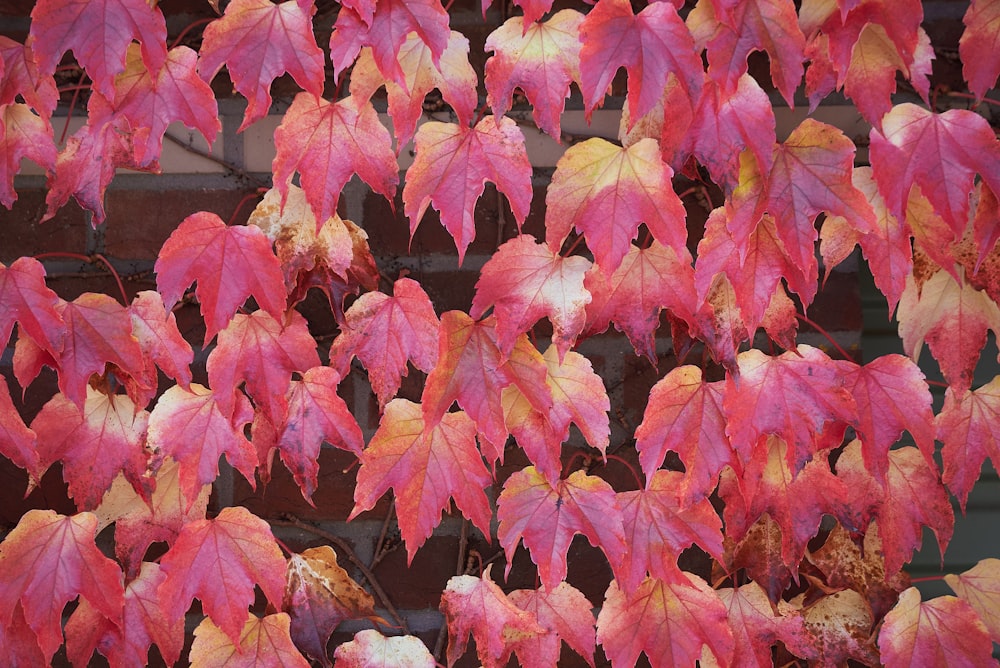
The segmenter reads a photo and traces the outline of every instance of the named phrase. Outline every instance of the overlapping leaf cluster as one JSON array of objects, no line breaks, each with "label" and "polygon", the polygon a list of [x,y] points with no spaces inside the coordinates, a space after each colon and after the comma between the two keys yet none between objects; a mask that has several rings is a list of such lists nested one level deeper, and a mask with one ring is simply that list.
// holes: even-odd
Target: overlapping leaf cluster
[{"label": "overlapping leaf cluster", "polygon": [[[375,617],[372,601],[325,550],[284,557],[267,524],[240,507],[205,517],[222,456],[253,485],[268,480],[277,453],[309,501],[317,488],[318,452],[324,441],[359,457],[353,518],[391,491],[410,560],[453,506],[488,538],[495,517],[508,571],[521,544],[537,566],[540,588],[503,593],[486,570],[454,577],[440,600],[449,630],[448,664],[462,656],[471,633],[483,665],[555,665],[562,641],[592,665],[598,643],[613,666],[631,666],[644,652],[653,665],[768,665],[779,656],[823,663],[931,664],[940,656],[986,666],[999,635],[1000,572],[994,559],[949,580],[957,595],[923,602],[902,571],[929,526],[944,551],[954,528],[949,493],[964,504],[986,458],[1000,465],[1000,379],[974,389],[971,380],[989,331],[999,334],[1000,145],[988,120],[974,110],[931,107],[929,75],[934,54],[917,0],[654,2],[638,10],[624,0],[553,12],[547,0],[513,0],[520,11],[486,38],[485,104],[480,107],[467,41],[437,0],[344,0],[324,53],[313,34],[314,0],[233,0],[204,29],[199,49],[168,45],[164,13],[147,0],[39,0],[26,44],[0,38],[0,202],[10,207],[22,158],[48,172],[47,219],[72,197],[102,225],[104,192],[118,168],[156,172],[167,125],[179,121],[213,142],[221,127],[211,82],[224,67],[247,106],[241,131],[267,115],[273,79],[287,72],[300,87],[275,134],[274,183],[246,226],[230,226],[206,211],[180,221],[155,262],[157,291],[140,292],[128,305],[92,292],[66,302],[46,286],[43,265],[27,257],[0,267],[0,341],[14,341],[13,373],[23,389],[47,366],[57,371],[60,390],[27,425],[0,383],[0,452],[36,481],[58,461],[78,514],[30,511],[0,544],[0,655],[8,665],[43,665],[65,643],[70,662],[84,666],[97,650],[115,666],[143,664],[152,643],[169,663],[182,654],[184,617],[196,597],[204,614],[189,652],[195,665],[223,665],[234,654],[261,665],[307,665],[303,653],[327,665],[326,642],[338,622],[349,617]],[[588,115],[602,105],[619,67],[626,71],[627,91],[619,141],[591,138],[566,147],[545,194],[544,239],[520,233],[499,246],[482,268],[469,310],[439,313],[418,281],[401,277],[384,292],[365,230],[336,214],[340,191],[355,175],[388,200],[400,190],[411,236],[431,206],[456,244],[458,264],[482,227],[474,208],[488,181],[503,194],[519,227],[533,203],[532,172],[521,127],[508,113],[520,89],[540,130],[561,141],[560,116],[575,83]],[[821,279],[858,245],[898,321],[905,350],[915,360],[925,342],[948,384],[944,408],[935,416],[927,381],[912,359],[890,354],[860,365],[796,341],[798,318],[815,299]],[[611,403],[604,382],[577,344],[614,326],[654,364],[661,317],[669,322],[675,352],[702,345],[715,364],[664,369],[633,438],[643,474],[635,489],[617,489],[572,452],[608,453]],[[959,50],[973,98],[985,97],[1000,72],[995,0],[972,0]],[[773,99],[812,110],[835,90],[847,96],[871,128],[866,157],[841,130],[810,117],[778,138]],[[53,75],[68,50],[90,81],[86,123],[58,148],[52,126],[59,95]],[[568,545],[578,533],[605,554],[615,576],[602,601],[591,601],[566,582]],[[421,643],[365,631],[335,651],[336,665],[391,665],[393,655],[433,665]],[[359,360],[381,408],[379,426],[368,442],[336,389]],[[324,364],[297,305],[313,287],[325,291],[341,329]],[[717,197],[696,245],[689,233],[682,181]],[[205,327],[204,341],[184,341],[171,311],[194,287]],[[422,119],[424,96],[436,87],[451,110],[450,121]],[[532,464],[500,481],[495,475],[510,447],[520,447]],[[683,572],[677,560],[692,547],[712,558],[712,572]],[[426,373],[418,403],[396,396],[410,370]],[[770,83],[748,75],[748,56],[758,50],[769,56]],[[96,533],[114,523],[116,561],[96,549]],[[193,345],[207,352],[207,386],[192,381]],[[784,352],[767,354],[750,346],[760,328]],[[401,180],[396,156],[412,141],[415,159]],[[256,584],[276,613],[251,614]],[[392,134],[371,101],[384,86]],[[345,92],[324,96],[326,62]],[[168,544],[162,558],[146,560],[153,542]],[[76,597],[80,602],[64,624],[63,607]],[[898,85],[913,101],[893,104]],[[673,452],[684,470],[663,468]],[[174,384],[158,393],[160,373]]]}]

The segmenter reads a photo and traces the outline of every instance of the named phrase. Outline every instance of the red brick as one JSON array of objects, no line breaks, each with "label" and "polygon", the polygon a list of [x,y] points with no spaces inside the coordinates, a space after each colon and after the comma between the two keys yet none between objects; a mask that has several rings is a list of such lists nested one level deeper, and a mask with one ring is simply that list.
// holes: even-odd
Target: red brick
[{"label": "red brick", "polygon": [[84,211],[73,201],[58,210],[54,218],[42,224],[37,223],[45,211],[45,191],[40,189],[21,189],[11,211],[0,206],[0,229],[4,230],[3,242],[0,246],[0,262],[8,264],[18,257],[35,255],[46,252],[58,251],[77,253],[86,253],[88,220]]},{"label": "red brick", "polygon": [[[228,221],[245,195],[253,190],[210,190],[194,188],[168,191],[109,188],[106,198],[107,221],[104,225],[105,254],[113,258],[155,260],[163,243],[188,215],[200,211],[216,213],[224,221]],[[245,223],[255,203],[249,202],[242,205],[234,222],[238,224]],[[152,188],[156,188],[155,180],[150,182]]]}]

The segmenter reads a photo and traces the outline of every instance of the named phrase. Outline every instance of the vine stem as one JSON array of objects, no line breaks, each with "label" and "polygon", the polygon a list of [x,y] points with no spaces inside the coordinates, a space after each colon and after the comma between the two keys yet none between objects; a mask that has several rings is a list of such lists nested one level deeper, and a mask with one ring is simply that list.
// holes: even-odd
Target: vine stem
[{"label": "vine stem", "polygon": [[349,544],[340,537],[295,518],[291,520],[282,520],[272,519],[267,521],[273,526],[282,526],[296,528],[313,534],[335,545],[347,559],[359,569],[384,607],[397,624],[406,634],[410,634],[408,624],[391,603],[386,593],[371,570],[359,559]]},{"label": "vine stem", "polygon": [[918,578],[914,578],[910,579],[910,583],[933,582],[942,581],[945,576],[943,575],[937,575],[933,576],[927,576]]},{"label": "vine stem", "polygon": [[991,105],[1000,106],[1000,101],[999,101],[984,97],[980,99],[971,94],[954,91],[949,91],[946,96],[951,97],[976,101],[977,104],[984,102]]},{"label": "vine stem", "polygon": [[249,201],[255,198],[259,198],[262,194],[261,189],[257,189],[252,193],[248,193],[238,202],[226,224],[228,226],[232,226],[234,223],[242,207]]},{"label": "vine stem", "polygon": [[129,303],[129,299],[120,276],[114,267],[106,257],[99,253],[89,256],[81,254],[66,252],[46,252],[34,256],[34,259],[39,260],[54,258],[64,258],[80,260],[90,264],[99,261],[105,265],[115,280],[119,289],[123,303],[126,307]]},{"label": "vine stem", "polygon": [[203,18],[189,23],[178,35],[171,44],[170,48],[176,47],[189,32],[202,25],[206,25],[217,19],[214,18]]},{"label": "vine stem", "polygon": [[805,315],[796,313],[796,318],[812,327],[818,332],[825,337],[841,356],[844,360],[849,360],[853,357],[847,353],[833,338],[826,329]]},{"label": "vine stem", "polygon": [[383,521],[379,537],[374,550],[372,561],[368,568],[374,569],[388,551],[384,551],[384,547],[389,526],[395,510],[395,497],[390,500],[390,506]]},{"label": "vine stem", "polygon": [[608,454],[604,457],[609,461],[615,461],[626,467],[632,474],[640,490],[644,487],[642,480],[638,472],[631,463],[620,456],[615,454]]}]

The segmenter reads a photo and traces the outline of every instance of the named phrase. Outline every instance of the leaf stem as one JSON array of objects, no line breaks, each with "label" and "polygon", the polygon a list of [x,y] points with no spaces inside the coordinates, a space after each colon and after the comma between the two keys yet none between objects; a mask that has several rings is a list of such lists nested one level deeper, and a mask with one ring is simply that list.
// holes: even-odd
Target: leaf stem
[{"label": "leaf stem", "polygon": [[178,35],[170,45],[171,49],[177,46],[190,31],[202,25],[206,25],[216,20],[215,18],[203,18],[189,23]]},{"label": "leaf stem", "polygon": [[105,265],[115,280],[119,289],[122,299],[124,305],[127,306],[130,301],[126,292],[121,278],[115,268],[105,256],[99,253],[90,256],[68,252],[47,252],[33,256],[35,260],[40,260],[54,258],[66,258],[79,260],[91,264],[99,261]]},{"label": "leaf stem", "polygon": [[634,478],[640,490],[644,487],[642,479],[637,471],[632,464],[619,455],[613,454],[608,454],[604,457],[609,461],[616,461],[626,467],[630,471]]},{"label": "leaf stem", "polygon": [[853,356],[849,355],[834,339],[825,328],[803,314],[796,313],[796,318],[802,322],[810,326],[826,338],[835,349],[841,356],[844,360],[852,360]]},{"label": "leaf stem", "polygon": [[936,575],[934,576],[928,576],[917,578],[911,578],[910,581],[911,584],[915,583],[928,582],[935,582],[944,580],[945,575]]},{"label": "leaf stem", "polygon": [[234,225],[236,219],[244,204],[253,199],[258,198],[262,195],[260,187],[253,192],[246,194],[236,205],[229,219],[226,224],[228,226]]}]

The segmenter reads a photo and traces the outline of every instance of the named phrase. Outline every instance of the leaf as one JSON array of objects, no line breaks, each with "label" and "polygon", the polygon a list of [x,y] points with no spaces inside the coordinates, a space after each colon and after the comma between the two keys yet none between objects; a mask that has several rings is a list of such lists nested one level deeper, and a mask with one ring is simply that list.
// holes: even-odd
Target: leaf
[{"label": "leaf", "polygon": [[728,626],[726,609],[716,593],[697,575],[685,573],[685,583],[670,583],[648,577],[633,593],[624,593],[614,580],[609,586],[597,622],[597,638],[613,666],[635,666],[641,652],[645,653],[652,666],[670,666],[693,665],[706,649],[720,665],[729,665],[734,651],[733,635]]},{"label": "leaf", "polygon": [[728,421],[726,431],[733,444],[754,444],[762,434],[778,434],[788,445],[788,461],[793,474],[810,458],[817,449],[823,447],[822,435],[828,422],[854,424],[857,413],[856,402],[844,387],[844,380],[836,364],[821,350],[802,344],[795,350],[772,357],[754,349],[738,354],[739,378],[727,377],[722,407]]},{"label": "leaf", "polygon": [[453,498],[459,510],[488,536],[492,513],[484,491],[493,482],[476,445],[476,427],[472,420],[462,412],[444,414],[439,421],[429,422],[421,405],[395,398],[387,404],[378,429],[361,457],[354,497],[355,504],[349,520],[372,507],[390,487],[395,493],[399,528],[407,549],[408,563],[441,520],[441,514]]},{"label": "leaf", "polygon": [[509,355],[517,336],[530,330],[541,317],[548,317],[553,327],[552,339],[561,361],[575,343],[585,324],[585,307],[591,300],[591,295],[584,287],[584,276],[592,265],[587,259],[577,256],[561,257],[529,235],[520,235],[502,244],[481,269],[470,313],[472,318],[479,319],[492,306],[496,320],[498,347],[503,355]]},{"label": "leaf", "polygon": [[532,196],[531,181],[531,167],[527,156],[522,132],[511,118],[485,117],[472,128],[451,123],[428,122],[420,126],[415,137],[416,158],[407,172],[407,180],[403,190],[404,211],[410,222],[411,240],[427,208],[431,205],[440,212],[441,223],[456,241],[460,265],[469,245],[475,237],[474,207],[489,180],[507,197],[518,226],[524,221],[528,213]]},{"label": "leaf", "polygon": [[617,70],[624,65],[628,74],[627,106],[630,119],[639,119],[654,107],[670,77],[674,76],[693,109],[701,92],[703,68],[690,33],[671,2],[651,3],[635,16],[627,0],[600,0],[588,14],[580,27],[580,38],[583,45],[580,52],[581,89],[588,114],[601,103]]},{"label": "leaf", "polygon": [[26,333],[32,341],[50,354],[55,355],[62,349],[65,325],[57,307],[62,300],[45,284],[45,268],[34,258],[21,257],[6,267],[0,262],[0,341],[8,342],[15,322],[19,323],[21,334]]},{"label": "leaf", "polygon": [[712,505],[704,498],[688,505],[681,505],[676,493],[684,474],[677,471],[658,470],[650,478],[645,490],[618,492],[617,497],[623,518],[626,540],[628,547],[627,578],[616,578],[623,591],[633,591],[640,586],[647,574],[665,582],[687,584],[687,579],[678,566],[678,559],[684,550],[696,544],[721,563],[723,557],[722,522]]},{"label": "leaf", "polygon": [[350,94],[360,100],[368,100],[384,83],[388,99],[388,111],[391,118],[397,147],[402,149],[412,138],[423,111],[423,103],[427,94],[435,88],[439,90],[444,101],[450,105],[463,126],[471,123],[477,102],[476,89],[478,81],[476,72],[469,62],[469,40],[458,31],[451,31],[447,45],[437,62],[428,46],[414,31],[408,34],[398,53],[398,62],[405,80],[397,82],[379,70],[370,48],[364,47],[351,69]]},{"label": "leaf", "polygon": [[95,512],[100,521],[98,530],[115,523],[115,552],[118,559],[125,567],[126,575],[130,578],[136,576],[142,565],[142,561],[150,545],[155,542],[173,543],[183,526],[191,522],[204,519],[212,485],[205,484],[196,490],[194,500],[188,501],[180,483],[180,465],[171,458],[162,463],[154,476],[155,486],[148,501],[141,498],[121,474],[117,477]]},{"label": "leaf", "polygon": [[201,311],[206,327],[205,345],[227,325],[237,310],[252,295],[261,308],[277,320],[284,318],[285,299],[280,265],[263,233],[255,226],[226,226],[215,213],[198,212],[187,217],[164,242],[155,265],[158,290],[167,309],[171,310],[194,281],[198,283],[195,293],[201,303]]},{"label": "leaf", "polygon": [[245,381],[248,394],[272,421],[278,422],[288,409],[285,396],[294,372],[302,373],[320,364],[315,341],[309,331],[305,318],[296,311],[291,311],[286,322],[282,325],[264,311],[258,310],[246,315],[237,313],[219,335],[217,345],[209,355],[206,364],[210,384],[216,394],[219,408],[225,416],[232,414],[237,389]]},{"label": "leaf", "polygon": [[0,166],[0,202],[9,209],[17,198],[17,194],[14,189],[14,180],[21,168],[23,158],[27,157],[50,172],[55,171],[57,160],[57,151],[52,139],[52,128],[48,121],[36,115],[24,104],[12,104],[0,105],[0,151],[4,157]]},{"label": "leaf", "polygon": [[887,614],[883,622],[878,638],[882,661],[889,668],[939,661],[946,657],[949,663],[982,666],[996,666],[997,662],[992,656],[992,644],[986,628],[975,611],[966,601],[950,596],[941,596],[923,603],[920,593],[914,586],[902,593],[896,607]]},{"label": "leaf", "polygon": [[791,583],[793,576],[798,574],[797,563],[795,574],[785,565],[784,552],[785,539],[778,523],[766,512],[750,527],[745,536],[734,545],[731,541],[727,541],[727,558],[726,565],[733,570],[743,569],[748,577],[766,590],[770,602],[779,602]]},{"label": "leaf", "polygon": [[237,397],[234,410],[229,414],[223,413],[215,392],[197,383],[191,383],[189,391],[174,385],[161,395],[150,415],[148,429],[148,443],[160,459],[171,457],[178,462],[180,487],[189,507],[194,503],[204,485],[213,483],[219,473],[219,457],[224,454],[229,462],[253,485],[257,457],[253,447],[243,434],[243,427],[252,420],[252,409],[247,399],[241,395]]},{"label": "leaf", "polygon": [[425,373],[430,373],[438,363],[438,332],[440,324],[430,299],[417,282],[408,278],[400,278],[394,283],[392,297],[380,292],[369,292],[358,298],[346,312],[345,323],[330,350],[331,366],[339,370],[343,377],[348,372],[351,359],[356,356],[364,365],[373,389],[382,408],[398,392],[402,378],[408,375],[407,361]]},{"label": "leaf", "polygon": [[[677,452],[685,466],[685,475],[678,485],[678,492],[685,506],[706,497],[716,486],[719,472],[727,465],[737,465],[738,458],[725,432],[726,422],[722,410],[724,382],[705,382],[700,368],[688,364],[673,369],[655,384],[650,393],[643,420],[635,431],[636,447],[646,480],[650,481],[663,463],[667,451]],[[745,454],[749,455],[749,448],[744,448]]]},{"label": "leaf", "polygon": [[[66,333],[62,349],[58,355],[59,377],[59,388],[66,398],[82,410],[86,399],[89,380],[93,374],[104,375],[107,364],[116,366],[120,379],[127,377],[143,379],[145,363],[139,343],[132,333],[132,321],[127,309],[106,294],[84,293],[72,302],[62,304],[61,313]],[[133,395],[133,400],[144,405],[139,396]]]},{"label": "leaf", "polygon": [[884,489],[866,469],[862,458],[860,444],[856,439],[846,447],[836,462],[837,475],[851,491],[851,520],[848,524],[857,527],[866,527],[872,519],[878,521],[878,532],[882,542],[886,576],[891,577],[911,558],[913,550],[921,545],[923,526],[930,527],[934,532],[942,555],[953,534],[954,514],[946,493],[935,469],[931,468],[922,454],[915,447],[903,447],[889,451],[889,465]]},{"label": "leaf", "polygon": [[6,628],[11,625],[17,605],[23,610],[23,619],[36,635],[41,652],[49,663],[63,641],[62,612],[67,603],[79,596],[85,599],[103,616],[119,627],[122,620],[123,593],[121,571],[116,563],[104,556],[94,543],[97,532],[97,517],[91,513],[81,513],[67,517],[50,510],[33,509],[26,512],[0,544],[0,626]]},{"label": "leaf", "polygon": [[570,83],[576,82],[580,85],[580,54],[581,44],[579,32],[584,16],[575,9],[563,9],[543,23],[532,21],[526,13],[524,17],[514,16],[492,32],[486,39],[485,50],[494,53],[485,64],[485,83],[488,95],[488,103],[497,117],[503,116],[509,109],[515,88],[520,88],[533,107],[533,118],[538,126],[561,143],[561,115],[570,92]]},{"label": "leaf", "polygon": [[353,640],[338,645],[335,651],[335,666],[342,668],[433,668],[436,664],[433,657],[420,639],[411,635],[388,637],[382,636],[377,630],[366,629],[356,633]]},{"label": "leaf", "polygon": [[78,509],[94,510],[120,471],[128,481],[141,496],[148,498],[151,490],[150,480],[146,477],[150,454],[145,449],[148,412],[142,410],[125,395],[107,395],[88,387],[83,412],[62,393],[57,394],[44,405],[30,425],[38,438],[39,467],[43,471],[57,461],[62,461],[63,477]]},{"label": "leaf", "polygon": [[433,426],[455,402],[475,421],[477,430],[492,447],[495,460],[501,457],[508,433],[504,420],[501,391],[513,382],[537,410],[547,412],[552,406],[552,393],[546,381],[546,366],[540,355],[524,337],[515,346],[512,356],[518,365],[504,359],[496,343],[495,321],[492,316],[478,322],[458,310],[442,314],[438,350],[438,363],[428,375],[422,395],[424,417]]},{"label": "leaf", "polygon": [[38,0],[32,9],[29,38],[35,61],[42,76],[49,76],[54,73],[65,50],[72,50],[77,61],[85,69],[97,91],[109,98],[113,95],[113,77],[126,69],[126,49],[133,40],[140,42],[143,61],[151,71],[159,70],[167,56],[166,44],[167,30],[164,17],[159,8],[143,0]]},{"label": "leaf", "polygon": [[589,269],[584,278],[584,288],[593,296],[586,308],[587,319],[583,335],[602,333],[613,321],[616,329],[625,333],[636,351],[655,363],[655,333],[660,321],[660,311],[664,309],[693,328],[697,309],[697,297],[694,291],[694,274],[690,254],[686,252],[680,254],[654,240],[647,248],[642,249],[632,245],[616,270],[609,275],[598,266]]},{"label": "leaf", "polygon": [[780,641],[784,641],[787,637],[805,633],[801,617],[780,615],[775,609],[764,590],[757,582],[752,581],[738,588],[723,588],[716,591],[728,611],[728,618],[734,641],[734,651],[732,665],[766,668],[773,665],[771,648]]},{"label": "leaf", "polygon": [[960,283],[943,270],[938,270],[918,288],[912,278],[908,278],[898,308],[899,331],[905,352],[916,361],[925,342],[940,366],[946,382],[957,392],[963,392],[970,387],[974,370],[987,338],[987,329],[1000,333],[1000,308],[986,293],[976,290],[965,282]]},{"label": "leaf", "polygon": [[259,618],[247,612],[236,637],[218,627],[211,618],[204,618],[194,631],[194,639],[190,652],[191,668],[252,668],[263,665],[279,668],[308,668],[309,662],[298,652],[289,635],[289,616],[284,613],[278,613]]},{"label": "leaf", "polygon": [[[552,253],[558,253],[572,227],[584,235],[597,263],[608,276],[618,268],[637,235],[639,222],[644,222],[658,241],[682,257],[686,249],[685,211],[671,184],[672,170],[662,161],[655,140],[644,139],[625,149],[599,138],[592,138],[570,147],[559,160],[546,195],[546,241]],[[647,9],[668,5],[656,3]],[[601,0],[602,4],[618,0]]]},{"label": "leaf", "polygon": [[[184,525],[175,541],[160,562],[166,577],[158,589],[160,605],[168,620],[182,618],[195,597],[200,599],[205,613],[234,644],[247,636],[246,622],[249,606],[254,602],[254,584],[260,586],[268,601],[275,604],[283,598],[285,561],[267,523],[241,507],[226,507],[213,519],[197,520]],[[192,649],[193,656],[203,652]]]},{"label": "leaf", "polygon": [[448,14],[437,0],[378,0],[374,13],[368,21],[356,8],[348,7],[337,15],[329,45],[335,78],[352,65],[363,46],[370,46],[378,68],[385,78],[405,87],[405,75],[399,63],[399,53],[409,34],[415,32],[420,40],[426,44],[432,55],[433,63],[437,66],[447,46],[450,34]]},{"label": "leaf", "polygon": [[[128,583],[124,591],[124,604],[120,628],[104,617],[86,599],[82,599],[66,624],[67,653],[73,665],[84,665],[89,662],[95,649],[107,658],[111,666],[148,665],[148,649],[154,642],[167,665],[176,664],[184,646],[184,623],[182,618],[168,620],[162,613],[155,593],[165,577],[158,563],[143,562],[140,574]],[[93,641],[77,648],[76,643],[88,639]]]},{"label": "leaf", "polygon": [[742,539],[754,523],[766,512],[781,529],[781,557],[784,565],[794,573],[805,552],[808,541],[818,534],[823,516],[829,514],[839,518],[847,518],[851,487],[831,472],[826,453],[819,453],[797,472],[789,466],[787,454],[787,444],[778,437],[768,436],[757,443],[753,454],[738,478],[729,468],[722,475],[718,493],[726,503],[724,515],[727,536],[737,540]]},{"label": "leaf", "polygon": [[5,36],[0,36],[0,59],[5,64],[0,73],[0,106],[14,103],[18,94],[41,118],[50,119],[58,103],[59,94],[53,77],[40,75],[36,63],[33,50],[28,46]]},{"label": "leaf", "polygon": [[182,387],[187,389],[192,379],[190,366],[193,361],[193,351],[190,344],[182,337],[173,312],[167,313],[159,292],[148,290],[138,292],[128,308],[132,324],[132,333],[138,342],[150,376],[155,376],[154,362],[168,377],[173,379]]},{"label": "leaf", "polygon": [[699,46],[707,45],[708,76],[719,82],[724,90],[735,90],[739,78],[747,72],[747,58],[752,51],[765,51],[769,57],[771,79],[790,107],[794,105],[793,95],[803,76],[805,37],[800,28],[795,6],[790,0],[752,0],[732,4],[732,9],[723,16],[718,16],[713,2],[700,2],[688,17],[687,24]]},{"label": "leaf", "polygon": [[[336,392],[341,377],[333,368],[317,366],[305,371],[302,380],[292,380],[286,394],[287,412],[279,423],[273,446],[277,448],[285,465],[292,473],[306,500],[310,500],[317,487],[318,461],[321,445],[326,442],[360,456],[364,445],[361,429],[344,401]],[[261,478],[265,478],[265,466],[270,466],[261,461]],[[254,434],[255,440],[254,444],[260,453],[261,445]]]},{"label": "leaf", "polygon": [[532,614],[541,626],[548,630],[546,634],[524,639],[514,644],[513,649],[522,665],[554,666],[558,664],[561,639],[594,667],[593,656],[596,650],[594,627],[596,621],[591,610],[593,606],[581,592],[564,581],[551,591],[519,589],[510,593],[507,598],[516,606]]},{"label": "leaf", "polygon": [[36,446],[36,433],[26,426],[13,403],[5,378],[0,384],[0,453],[17,466],[27,471],[34,481],[40,480],[41,476],[39,461]]},{"label": "leaf", "polygon": [[448,628],[447,664],[450,668],[465,652],[469,633],[475,639],[479,661],[489,668],[505,665],[515,644],[548,633],[532,614],[517,607],[490,578],[491,563],[484,569],[482,579],[468,575],[454,576],[449,580],[441,598],[440,608],[445,616]]},{"label": "leaf", "polygon": [[1000,72],[1000,60],[996,59],[998,36],[994,27],[1000,16],[1000,5],[991,0],[972,0],[963,18],[965,29],[959,41],[959,56],[963,66],[963,75],[969,83],[969,88],[980,100],[993,87]]},{"label": "leaf", "polygon": [[931,203],[935,212],[942,217],[957,239],[964,231],[968,220],[969,206],[968,193],[972,190],[975,174],[979,173],[988,186],[996,192],[1000,190],[1000,170],[997,160],[1000,155],[1000,144],[985,119],[971,111],[957,109],[935,114],[909,103],[896,105],[883,119],[881,132],[873,129],[871,134],[870,157],[873,174],[890,212],[898,218],[902,218],[911,188],[917,185]]},{"label": "leaf", "polygon": [[281,606],[282,611],[289,614],[291,621],[290,635],[297,648],[329,667],[326,651],[328,641],[335,628],[344,620],[368,617],[375,617],[373,598],[338,564],[336,552],[330,547],[325,545],[305,550],[300,554],[292,554],[289,558],[286,574],[285,591]]},{"label": "leaf", "polygon": [[870,666],[878,666],[880,662],[871,631],[874,621],[871,611],[863,597],[858,592],[848,589],[825,596],[814,602],[804,605],[804,595],[799,595],[789,603],[778,601],[779,612],[790,617],[797,612],[802,621],[804,631],[785,637],[786,645],[790,651],[812,661],[828,665],[842,665],[851,660]]},{"label": "leaf", "polygon": [[945,581],[958,596],[962,600],[968,603],[977,613],[989,632],[995,643],[1000,636],[1000,617],[998,603],[1000,599],[1000,580],[997,576],[1000,560],[989,558],[981,560],[972,568],[958,575],[948,574],[944,576]]},{"label": "leaf", "polygon": [[983,463],[988,456],[996,463],[1000,463],[1000,441],[996,432],[997,421],[1000,410],[1000,377],[996,377],[989,383],[970,392],[961,393],[951,388],[946,391],[944,406],[936,418],[937,438],[945,444],[941,453],[944,466],[943,481],[957,498],[964,512],[969,493],[981,475]]},{"label": "leaf", "polygon": [[616,571],[620,568],[627,551],[620,510],[615,499],[615,492],[608,483],[578,470],[553,487],[534,467],[528,467],[511,475],[505,482],[497,503],[497,516],[500,522],[497,536],[506,553],[509,573],[515,550],[522,539],[538,569],[542,585],[551,590],[565,579],[567,570],[566,556],[573,536],[581,532],[593,546],[602,550]]},{"label": "leaf", "polygon": [[926,458],[931,460],[934,449],[934,417],[931,407],[932,399],[929,388],[920,369],[908,358],[898,355],[883,355],[862,366],[846,360],[838,362],[843,374],[845,387],[854,398],[858,409],[858,422],[856,429],[862,444],[862,453],[867,468],[879,482],[884,480],[887,467],[887,454],[891,446],[898,441],[904,430],[908,431]]},{"label": "leaf", "polygon": [[318,233],[327,220],[335,216],[340,192],[355,173],[375,191],[392,201],[398,182],[398,167],[389,132],[379,120],[376,111],[369,101],[350,96],[332,103],[318,96],[303,92],[296,95],[274,134],[276,152],[272,165],[274,185],[282,196],[282,208],[286,204],[293,174],[298,171],[302,189],[315,217]]},{"label": "leaf", "polygon": [[322,95],[324,78],[323,71],[323,53],[316,44],[312,26],[312,17],[316,10],[312,0],[290,0],[276,5],[269,0],[234,0],[226,5],[225,14],[205,27],[198,68],[205,82],[210,82],[225,63],[236,90],[247,99],[248,104],[239,132],[265,116],[271,104],[269,89],[273,80],[284,73],[289,73],[299,86],[315,97]]}]

